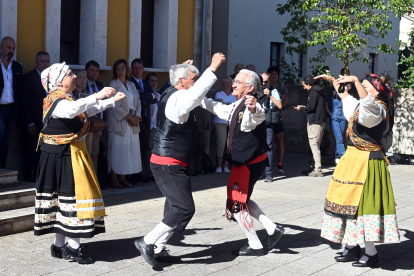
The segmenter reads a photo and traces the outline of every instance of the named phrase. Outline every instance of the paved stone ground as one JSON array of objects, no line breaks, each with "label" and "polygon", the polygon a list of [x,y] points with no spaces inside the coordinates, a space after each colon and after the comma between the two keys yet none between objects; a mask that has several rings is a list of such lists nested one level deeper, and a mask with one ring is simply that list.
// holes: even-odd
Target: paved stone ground
[{"label": "paved stone ground", "polygon": [[[53,235],[35,237],[31,231],[0,238],[0,275],[186,275],[367,275],[414,275],[414,204],[412,199],[414,195],[414,168],[410,166],[397,165],[389,167],[396,197],[398,220],[401,236],[401,243],[376,246],[381,256],[380,267],[376,269],[362,268],[353,268],[350,263],[336,263],[333,258],[337,253],[341,252],[341,245],[329,242],[319,237],[324,199],[333,168],[326,168],[327,175],[322,178],[313,178],[301,176],[300,171],[306,167],[308,157],[295,155],[286,155],[285,160],[286,175],[282,176],[278,175],[273,183],[258,182],[252,197],[269,217],[286,229],[286,233],[272,251],[261,257],[238,257],[231,255],[231,251],[239,248],[247,241],[242,231],[236,223],[227,221],[223,218],[226,193],[225,187],[227,175],[209,175],[192,178],[196,209],[196,214],[183,235],[173,234],[168,247],[171,254],[180,258],[180,262],[173,264],[163,263],[164,267],[156,272],[139,255],[133,244],[135,238],[144,235],[156,225],[162,218],[164,200],[154,182],[143,186],[122,190],[105,190],[104,196],[107,207],[106,232],[90,240],[82,240],[89,245],[88,253],[96,262],[88,266],[50,258],[50,245],[53,240]],[[261,239],[266,242],[266,233],[259,222],[255,222],[255,227]]]}]

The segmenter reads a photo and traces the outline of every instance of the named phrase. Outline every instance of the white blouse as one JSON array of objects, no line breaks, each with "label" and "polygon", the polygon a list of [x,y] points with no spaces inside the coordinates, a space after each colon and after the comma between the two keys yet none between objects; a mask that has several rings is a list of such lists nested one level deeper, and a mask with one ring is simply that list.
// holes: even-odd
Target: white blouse
[{"label": "white blouse", "polygon": [[55,109],[52,114],[52,118],[66,118],[70,119],[74,118],[84,112],[86,112],[90,117],[101,112],[110,107],[114,107],[115,103],[114,98],[112,97],[108,99],[102,100],[96,100],[96,94],[93,94],[85,98],[81,98],[75,101],[61,100],[57,105]]},{"label": "white blouse", "polygon": [[[226,105],[222,103],[215,101],[211,99],[204,98],[201,107],[211,112],[216,115],[221,119],[227,121],[231,121],[231,119],[237,106],[238,106],[243,99],[239,99],[239,100],[229,105]],[[247,107],[245,110],[242,118],[241,127],[241,131],[245,132],[249,132],[255,129],[258,124],[262,123],[265,119],[265,111],[259,103],[256,103],[256,113],[251,113]]]},{"label": "white blouse", "polygon": [[386,111],[384,107],[376,101],[370,93],[368,93],[368,96],[363,99],[359,100],[359,101],[350,95],[349,95],[343,99],[342,98],[344,117],[349,121],[359,103],[359,110],[358,123],[368,128],[371,128],[381,123],[384,118],[386,118]]}]

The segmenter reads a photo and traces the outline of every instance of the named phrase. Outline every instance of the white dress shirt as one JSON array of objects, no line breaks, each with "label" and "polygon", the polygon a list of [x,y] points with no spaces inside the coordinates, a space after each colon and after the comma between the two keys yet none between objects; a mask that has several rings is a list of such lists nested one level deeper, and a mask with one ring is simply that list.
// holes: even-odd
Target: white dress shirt
[{"label": "white dress shirt", "polygon": [[84,112],[86,112],[89,116],[93,116],[98,113],[101,112],[110,107],[115,107],[115,102],[113,97],[103,100],[96,100],[96,94],[91,95],[85,98],[81,98],[75,101],[62,100],[57,104],[55,109],[52,114],[52,118],[64,118],[71,119],[75,117]]},{"label": "white dress shirt", "polygon": [[[221,119],[227,121],[231,121],[231,119],[237,106],[240,104],[243,99],[239,99],[239,100],[229,105],[226,105],[211,99],[204,98],[202,102],[201,107],[211,112],[216,115]],[[243,114],[241,125],[241,131],[245,132],[249,132],[255,129],[257,125],[265,121],[265,111],[259,103],[256,103],[256,113],[251,113],[247,107]]]},{"label": "white dress shirt", "polygon": [[370,93],[368,93],[368,96],[363,99],[359,100],[359,101],[350,95],[342,99],[343,109],[344,114],[345,118],[349,121],[359,103],[359,110],[358,123],[368,128],[372,128],[382,122],[383,119],[386,118],[386,111],[384,107],[376,101]]},{"label": "white dress shirt", "polygon": [[189,112],[201,104],[205,96],[216,81],[217,79],[216,75],[208,68],[202,75],[195,83],[192,87],[187,90],[179,90],[172,94],[168,100],[166,104],[165,110],[165,114],[167,118],[177,124],[183,124],[188,121],[189,116]]},{"label": "white dress shirt", "polygon": [[[96,82],[93,83],[89,81],[89,79],[87,79],[87,83],[88,89],[91,95],[94,93],[100,92],[99,91],[99,90],[96,84]],[[93,84],[95,85],[95,88],[96,92],[93,92],[93,88],[90,86]]]},{"label": "white dress shirt", "polygon": [[0,104],[9,104],[14,102],[13,80],[12,66],[13,60],[13,59],[9,62],[7,69],[1,61],[0,62],[3,75],[4,85],[3,91],[0,100]]},{"label": "white dress shirt", "polygon": [[142,79],[143,78],[139,79],[138,79],[133,76],[132,76],[140,86],[142,90],[141,92],[144,92],[144,88],[145,90],[144,85]]},{"label": "white dress shirt", "polygon": [[150,129],[152,129],[156,127],[157,121],[158,103],[160,99],[161,95],[157,92],[154,92],[158,94],[158,98],[157,103],[151,104],[150,107],[150,121],[151,121],[150,125]]}]

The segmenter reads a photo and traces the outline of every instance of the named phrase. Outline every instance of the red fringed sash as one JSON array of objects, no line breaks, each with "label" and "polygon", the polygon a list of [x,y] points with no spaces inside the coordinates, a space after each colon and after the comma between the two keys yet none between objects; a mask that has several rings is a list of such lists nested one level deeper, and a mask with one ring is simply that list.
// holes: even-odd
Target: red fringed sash
[{"label": "red fringed sash", "polygon": [[[226,215],[227,219],[234,218],[232,210],[235,209],[234,211],[240,213],[240,218],[246,228],[250,228],[253,227],[253,219],[251,225],[244,216],[242,216],[244,210],[246,209],[250,217],[250,214],[246,203],[249,189],[250,171],[246,165],[250,164],[258,163],[266,159],[267,155],[264,153],[249,163],[241,166],[237,166],[233,165],[231,171],[227,187],[227,192]],[[237,210],[239,206],[240,210]]]}]

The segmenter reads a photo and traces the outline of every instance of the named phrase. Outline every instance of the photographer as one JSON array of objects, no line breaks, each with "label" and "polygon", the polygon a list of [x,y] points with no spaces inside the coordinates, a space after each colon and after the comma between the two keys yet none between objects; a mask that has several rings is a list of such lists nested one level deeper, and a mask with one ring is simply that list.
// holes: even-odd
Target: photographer
[{"label": "photographer", "polygon": [[278,91],[275,87],[271,92],[269,89],[269,73],[263,72],[261,75],[263,79],[262,86],[264,92],[264,96],[261,100],[266,116],[266,125],[267,139],[267,143],[269,150],[267,154],[269,161],[269,163],[265,170],[266,177],[265,178],[265,182],[272,182],[273,180],[272,165],[273,167],[273,137],[276,132],[275,129],[277,129],[281,120],[281,116],[282,102]]}]

